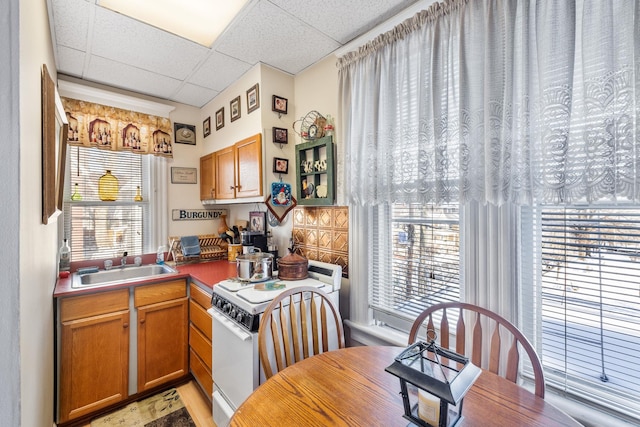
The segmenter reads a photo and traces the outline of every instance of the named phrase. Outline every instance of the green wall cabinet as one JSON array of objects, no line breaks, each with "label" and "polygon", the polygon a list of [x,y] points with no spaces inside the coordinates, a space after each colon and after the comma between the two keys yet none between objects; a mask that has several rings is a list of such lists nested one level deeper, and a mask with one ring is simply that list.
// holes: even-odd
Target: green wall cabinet
[{"label": "green wall cabinet", "polygon": [[332,136],[328,136],[305,143],[296,145],[297,195],[297,205],[333,205],[335,200],[334,155],[334,145],[332,141]]}]

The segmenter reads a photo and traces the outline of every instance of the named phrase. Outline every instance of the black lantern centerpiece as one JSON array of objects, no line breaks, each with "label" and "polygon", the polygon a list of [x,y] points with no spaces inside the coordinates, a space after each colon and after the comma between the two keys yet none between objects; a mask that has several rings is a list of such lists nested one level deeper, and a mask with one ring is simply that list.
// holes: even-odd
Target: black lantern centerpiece
[{"label": "black lantern centerpiece", "polygon": [[433,339],[428,343],[419,341],[411,345],[395,358],[394,362],[384,370],[399,378],[404,406],[404,417],[416,425],[426,427],[454,427],[462,418],[462,410],[463,398],[481,373],[481,369],[470,363],[468,358],[464,356],[438,346]]}]

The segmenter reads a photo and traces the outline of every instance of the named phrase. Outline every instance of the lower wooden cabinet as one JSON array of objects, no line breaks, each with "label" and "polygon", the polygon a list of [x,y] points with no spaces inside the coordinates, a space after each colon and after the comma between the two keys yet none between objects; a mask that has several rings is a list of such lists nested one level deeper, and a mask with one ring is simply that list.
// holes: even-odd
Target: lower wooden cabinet
[{"label": "lower wooden cabinet", "polygon": [[189,329],[190,363],[190,370],[196,381],[210,401],[212,400],[213,387],[212,370],[212,320],[211,316],[207,311],[211,306],[211,294],[196,285],[192,283],[190,286],[190,325]]},{"label": "lower wooden cabinet", "polygon": [[188,374],[188,303],[186,284],[183,280],[161,284],[136,287],[134,301],[137,309],[138,327],[137,331],[138,337],[137,343],[138,357],[138,392],[155,387],[163,383],[183,377]]},{"label": "lower wooden cabinet", "polygon": [[[186,279],[171,281],[76,296],[58,298],[58,338],[57,342],[58,366],[58,424],[70,422],[125,400],[132,394],[141,392],[187,376],[189,372],[189,304]],[[135,324],[137,318],[136,335],[130,329],[130,323]],[[138,363],[130,367],[130,357]],[[132,292],[133,304],[129,301]]]},{"label": "lower wooden cabinet", "polygon": [[86,415],[124,400],[128,395],[130,316],[129,305],[128,288],[99,294],[65,298],[60,303],[60,354],[59,421],[63,422]]}]

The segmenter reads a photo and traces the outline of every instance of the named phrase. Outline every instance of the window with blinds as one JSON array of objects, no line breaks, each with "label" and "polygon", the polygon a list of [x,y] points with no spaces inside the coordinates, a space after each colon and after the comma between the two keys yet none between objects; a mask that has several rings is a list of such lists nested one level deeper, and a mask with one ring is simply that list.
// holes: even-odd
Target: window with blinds
[{"label": "window with blinds", "polygon": [[[72,261],[120,257],[126,251],[130,256],[143,254],[145,230],[145,217],[147,217],[149,187],[145,172],[146,156],[125,152],[116,152],[84,147],[70,146],[67,170],[71,171],[65,192],[64,212],[65,216],[65,235],[69,240]],[[108,170],[117,180],[117,194],[115,201],[101,201],[99,194],[99,181]],[[142,197],[143,201],[135,200],[138,194]]]},{"label": "window with blinds", "polygon": [[534,209],[534,231],[535,264],[539,266],[537,289],[540,294],[542,358],[547,382],[567,391],[620,409],[640,411],[636,403],[640,397],[640,372],[637,368],[640,341],[640,208],[613,207],[609,208],[578,207],[572,208],[544,208]]},{"label": "window with blinds", "polygon": [[460,297],[460,246],[459,209],[457,205],[433,206],[414,204],[395,204],[383,211],[379,210],[374,227],[386,234],[377,238],[374,232],[373,259],[378,259],[378,266],[384,258],[391,267],[386,274],[374,264],[373,284],[370,288],[372,308],[376,319],[392,326],[395,318],[410,322],[423,310],[433,304],[448,301],[458,301]]}]

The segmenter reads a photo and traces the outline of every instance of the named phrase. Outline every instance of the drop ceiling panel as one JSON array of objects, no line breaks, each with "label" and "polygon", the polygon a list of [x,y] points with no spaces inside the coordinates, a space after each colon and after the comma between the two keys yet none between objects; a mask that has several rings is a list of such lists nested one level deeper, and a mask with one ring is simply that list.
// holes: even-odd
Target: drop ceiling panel
[{"label": "drop ceiling panel", "polygon": [[101,7],[93,0],[45,0],[48,4],[57,71],[94,82],[199,107],[205,105],[259,62],[294,75],[318,61],[348,42],[418,1],[427,7],[435,0],[250,0],[212,48],[207,48],[149,25]]},{"label": "drop ceiling panel", "polygon": [[111,11],[101,7],[96,7],[95,22],[93,30],[92,54],[105,58],[111,59],[159,74],[178,79],[185,79],[208,53],[208,49],[195,43],[168,33],[151,26]]},{"label": "drop ceiling panel", "polygon": [[83,72],[84,62],[86,54],[82,51],[62,46],[58,46],[57,52],[58,62],[60,64],[57,71],[77,77],[83,77]]},{"label": "drop ceiling panel", "polygon": [[181,83],[179,79],[174,79],[125,64],[119,63],[103,58],[92,56],[84,76],[88,80],[101,83],[135,92],[152,95],[165,99],[169,99],[172,94],[176,92]]},{"label": "drop ceiling panel", "polygon": [[235,81],[242,75],[252,67],[251,63],[245,62],[217,52],[213,52],[193,75],[189,79],[190,83],[218,91],[221,91]]},{"label": "drop ceiling panel", "polygon": [[284,71],[295,74],[338,48],[339,44],[316,29],[298,20],[281,9],[266,1],[260,1],[249,12],[222,36],[216,50],[249,63],[263,62]]},{"label": "drop ceiling panel", "polygon": [[414,3],[416,0],[379,0],[366,2],[337,0],[300,0],[296,1],[286,0],[271,0],[271,2],[308,24],[318,29],[343,45]]},{"label": "drop ceiling panel", "polygon": [[73,48],[78,50],[87,51],[88,30],[90,21],[90,14],[94,12],[92,7],[86,0],[58,0],[53,2],[52,8],[54,32],[57,45]]},{"label": "drop ceiling panel", "polygon": [[196,106],[197,107],[202,107],[217,95],[219,91],[209,89],[191,84],[184,84],[171,99],[173,101]]}]

